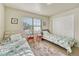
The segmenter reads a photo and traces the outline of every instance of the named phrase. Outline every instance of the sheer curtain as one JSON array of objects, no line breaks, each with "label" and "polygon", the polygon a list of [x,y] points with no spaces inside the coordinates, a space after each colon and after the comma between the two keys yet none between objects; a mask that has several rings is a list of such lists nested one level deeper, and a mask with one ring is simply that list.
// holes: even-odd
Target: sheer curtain
[{"label": "sheer curtain", "polygon": [[41,21],[42,20],[38,19],[35,18],[33,22],[34,23],[33,27],[34,31],[34,34],[40,34],[41,32]]},{"label": "sheer curtain", "polygon": [[33,33],[33,27],[32,18],[30,17],[23,17],[22,19],[23,29],[25,32],[25,34],[30,35],[34,34]]}]

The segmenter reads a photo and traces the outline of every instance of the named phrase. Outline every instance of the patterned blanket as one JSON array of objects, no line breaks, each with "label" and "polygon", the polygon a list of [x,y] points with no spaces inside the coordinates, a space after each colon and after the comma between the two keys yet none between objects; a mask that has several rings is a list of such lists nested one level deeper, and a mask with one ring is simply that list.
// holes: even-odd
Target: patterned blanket
[{"label": "patterned blanket", "polygon": [[0,48],[0,56],[33,56],[34,55],[26,39],[25,38],[21,38],[23,37],[19,34],[14,34],[16,35],[13,35],[9,38],[12,39],[4,43],[4,45],[1,45]]}]

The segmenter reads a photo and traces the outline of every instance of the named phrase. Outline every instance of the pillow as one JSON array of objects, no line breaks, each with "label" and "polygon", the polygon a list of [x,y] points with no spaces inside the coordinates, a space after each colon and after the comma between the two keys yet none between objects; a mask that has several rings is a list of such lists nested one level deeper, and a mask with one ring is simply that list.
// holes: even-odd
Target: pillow
[{"label": "pillow", "polygon": [[47,31],[43,31],[43,35],[49,35],[51,34]]},{"label": "pillow", "polygon": [[23,39],[22,38],[21,34],[14,34],[10,36],[11,40],[11,41],[15,41]]}]

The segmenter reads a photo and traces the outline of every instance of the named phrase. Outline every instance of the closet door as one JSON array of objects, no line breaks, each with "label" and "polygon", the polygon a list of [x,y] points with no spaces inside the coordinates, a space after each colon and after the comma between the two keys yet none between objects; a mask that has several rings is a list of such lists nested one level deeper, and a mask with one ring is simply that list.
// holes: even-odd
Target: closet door
[{"label": "closet door", "polygon": [[60,35],[74,38],[74,15],[66,15],[68,16],[55,17],[53,19],[53,25],[52,30],[53,28],[53,33]]}]

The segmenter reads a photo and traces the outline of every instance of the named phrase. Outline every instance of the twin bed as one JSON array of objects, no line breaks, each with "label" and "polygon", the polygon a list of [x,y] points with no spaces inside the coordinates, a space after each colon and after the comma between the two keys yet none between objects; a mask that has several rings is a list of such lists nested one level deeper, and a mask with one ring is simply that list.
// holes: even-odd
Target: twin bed
[{"label": "twin bed", "polygon": [[34,55],[26,39],[24,38],[19,34],[13,34],[15,35],[11,35],[8,41],[4,43],[1,45],[0,46],[0,56],[33,56]]},{"label": "twin bed", "polygon": [[47,31],[43,31],[43,38],[47,40],[60,46],[66,49],[68,53],[71,53],[72,52],[71,47],[74,45],[75,41],[73,38],[69,38],[64,36],[60,36],[55,34],[51,34]]}]

